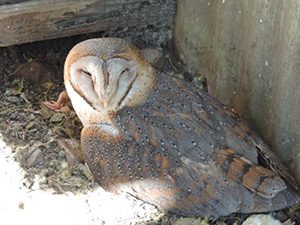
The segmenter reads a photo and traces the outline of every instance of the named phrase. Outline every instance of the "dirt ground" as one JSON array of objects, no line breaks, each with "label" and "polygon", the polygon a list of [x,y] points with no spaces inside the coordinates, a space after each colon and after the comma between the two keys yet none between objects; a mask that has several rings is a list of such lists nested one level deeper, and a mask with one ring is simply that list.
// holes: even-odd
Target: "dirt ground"
[{"label": "dirt ground", "polygon": [[[175,76],[192,81],[201,88],[203,88],[203,80],[198,77],[194,79],[188,74],[178,71],[172,62],[172,51],[167,41],[171,35],[167,31],[163,37],[151,26],[138,29],[134,28],[112,32],[105,32],[34,43],[0,49],[0,133],[5,143],[12,149],[15,159],[24,171],[23,188],[30,190],[37,186],[42,190],[51,190],[53,194],[64,195],[65,193],[88,194],[97,188],[87,167],[83,164],[70,165],[65,145],[71,143],[65,141],[72,140],[72,144],[78,144],[80,137],[80,131],[82,126],[75,113],[56,113],[43,106],[42,101],[56,100],[60,92],[64,90],[62,77],[64,60],[69,50],[77,43],[88,38],[108,36],[124,37],[142,49],[148,47],[162,48],[163,57],[157,64],[158,69],[166,71]],[[140,224],[145,220],[149,224],[208,224],[207,220],[196,218],[178,218],[173,215],[156,216],[163,213],[155,209],[151,209],[156,218],[148,216],[143,219],[134,219],[130,221]],[[290,219],[300,224],[297,208],[277,212],[273,215],[283,221]],[[220,219],[209,224],[241,224],[247,215],[233,215],[229,217]],[[152,35],[137,36],[131,37],[126,34],[130,33],[143,34],[145,32]],[[20,202],[19,208],[23,207]]]}]

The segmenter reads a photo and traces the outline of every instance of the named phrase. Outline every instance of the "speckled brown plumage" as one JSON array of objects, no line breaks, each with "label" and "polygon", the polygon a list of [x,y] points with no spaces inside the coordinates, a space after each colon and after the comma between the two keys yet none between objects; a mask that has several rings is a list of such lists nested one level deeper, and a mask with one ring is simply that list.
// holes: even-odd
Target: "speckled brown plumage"
[{"label": "speckled brown plumage", "polygon": [[[293,178],[286,169],[263,142],[259,136],[250,130],[243,120],[239,118],[218,101],[205,92],[193,88],[191,84],[171,77],[165,74],[157,72],[149,75],[154,82],[150,84],[151,90],[145,93],[141,90],[143,97],[138,103],[126,105],[118,108],[106,111],[105,116],[96,116],[100,122],[95,119],[83,121],[84,125],[81,135],[82,150],[87,164],[94,175],[97,182],[106,189],[112,191],[125,191],[145,201],[180,215],[207,216],[211,218],[215,218],[237,212],[244,213],[273,211],[287,207],[299,201],[299,197],[295,190],[297,186]],[[116,55],[116,47],[109,45],[109,40],[122,44],[122,54],[126,48],[135,48],[120,39],[97,39],[103,46],[108,43],[106,51],[113,51]],[[71,80],[69,72],[69,64],[66,64],[65,82],[70,84],[69,89],[76,89]],[[133,83],[149,70],[138,69],[138,75],[133,79]],[[74,94],[86,95],[76,90],[70,94],[71,101]],[[131,56],[131,50],[125,59],[135,60],[136,56]],[[80,114],[83,119],[83,109],[78,106]],[[88,47],[94,49],[97,53],[97,45]],[[76,61],[76,56],[71,56],[72,62]],[[88,43],[80,43],[87,48]],[[96,56],[101,58],[101,50]],[[146,67],[151,65],[143,62]],[[75,52],[81,50],[75,47]],[[140,55],[138,61],[143,61]],[[127,87],[132,88],[132,84]]]}]

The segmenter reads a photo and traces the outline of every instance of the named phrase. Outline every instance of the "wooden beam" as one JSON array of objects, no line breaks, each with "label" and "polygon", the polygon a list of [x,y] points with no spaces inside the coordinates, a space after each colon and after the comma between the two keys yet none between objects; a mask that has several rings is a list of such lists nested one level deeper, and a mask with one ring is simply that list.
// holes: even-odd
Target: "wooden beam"
[{"label": "wooden beam", "polygon": [[173,4],[171,8],[174,6],[175,2],[170,0],[153,2],[154,1],[132,0],[39,0],[32,0],[16,4],[4,5],[0,6],[0,46],[5,46],[18,44],[73,35],[106,30],[113,30],[119,28],[141,25],[166,23],[166,20],[170,20],[174,16],[175,10],[170,11],[166,10],[166,3]]}]

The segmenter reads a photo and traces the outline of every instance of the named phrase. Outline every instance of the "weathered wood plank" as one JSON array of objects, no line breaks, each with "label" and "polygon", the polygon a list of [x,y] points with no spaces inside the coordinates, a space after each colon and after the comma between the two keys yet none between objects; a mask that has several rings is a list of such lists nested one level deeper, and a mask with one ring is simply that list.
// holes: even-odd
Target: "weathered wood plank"
[{"label": "weathered wood plank", "polygon": [[122,27],[127,27],[151,24],[160,24],[173,19],[175,10],[167,10],[169,6],[172,9],[175,5],[175,0],[148,1],[138,0],[87,0],[83,1],[77,0],[42,0],[38,1],[28,1],[17,4],[4,5],[0,6],[0,46],[5,46],[41,40],[67,36],[98,31],[109,30],[113,30]]},{"label": "weathered wood plank", "polygon": [[3,5],[14,4],[23,2],[30,1],[32,0],[0,0],[0,5]]}]

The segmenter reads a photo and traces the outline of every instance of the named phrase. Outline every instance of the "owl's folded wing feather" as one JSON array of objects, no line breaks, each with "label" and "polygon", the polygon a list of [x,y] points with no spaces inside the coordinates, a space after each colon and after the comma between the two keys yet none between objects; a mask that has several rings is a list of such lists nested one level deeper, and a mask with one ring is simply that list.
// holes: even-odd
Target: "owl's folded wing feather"
[{"label": "owl's folded wing feather", "polygon": [[191,88],[184,82],[174,81],[182,93],[186,93],[190,96],[197,98],[197,102],[202,101],[201,106],[192,102],[195,112],[202,112],[201,120],[211,125],[211,126],[216,132],[216,138],[224,137],[223,145],[235,150],[235,151],[254,163],[268,168],[281,177],[290,185],[298,191],[298,186],[294,178],[288,170],[285,165],[283,165],[279,158],[273,153],[258,134],[251,130],[244,120],[239,117],[224,105],[204,91],[198,91]]}]

